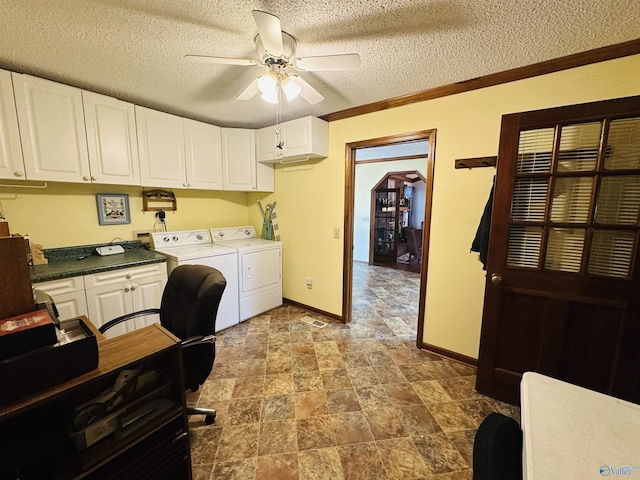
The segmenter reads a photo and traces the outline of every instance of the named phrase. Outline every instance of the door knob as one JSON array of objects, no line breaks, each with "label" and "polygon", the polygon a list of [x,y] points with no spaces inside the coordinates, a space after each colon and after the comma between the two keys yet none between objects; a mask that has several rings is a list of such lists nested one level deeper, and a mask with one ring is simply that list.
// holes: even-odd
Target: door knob
[{"label": "door knob", "polygon": [[502,280],[502,279],[501,275],[495,273],[491,275],[491,282],[494,284],[500,284]]}]

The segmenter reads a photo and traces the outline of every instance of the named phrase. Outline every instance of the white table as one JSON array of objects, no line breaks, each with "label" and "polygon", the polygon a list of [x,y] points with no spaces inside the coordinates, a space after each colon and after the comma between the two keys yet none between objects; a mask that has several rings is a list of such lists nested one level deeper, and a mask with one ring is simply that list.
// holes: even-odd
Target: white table
[{"label": "white table", "polygon": [[640,406],[533,372],[525,372],[521,384],[521,424],[523,431],[523,468],[525,480],[616,479],[640,479]]}]

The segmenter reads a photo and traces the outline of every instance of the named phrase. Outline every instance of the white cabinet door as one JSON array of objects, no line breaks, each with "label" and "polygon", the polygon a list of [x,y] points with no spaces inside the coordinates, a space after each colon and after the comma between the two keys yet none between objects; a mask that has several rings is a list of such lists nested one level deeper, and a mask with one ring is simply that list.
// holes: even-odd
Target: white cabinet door
[{"label": "white cabinet door", "polygon": [[309,154],[312,150],[312,126],[311,121],[312,117],[306,117],[301,119],[290,121],[283,125],[281,135],[283,138],[285,153],[287,157],[292,157]]},{"label": "white cabinet door", "polygon": [[299,119],[283,122],[279,127],[280,135],[276,135],[276,126],[268,127],[258,130],[258,150],[257,157],[259,162],[276,163],[284,163],[304,161],[315,158],[324,158],[328,156],[328,122],[315,117],[308,116]]},{"label": "white cabinet door", "polygon": [[27,179],[34,180],[78,182],[91,182],[81,93],[80,89],[27,75],[12,73],[13,83]]},{"label": "white cabinet door", "polygon": [[25,171],[20,140],[11,75],[8,71],[0,70],[0,178],[15,179],[25,179]]},{"label": "white cabinet door", "polygon": [[277,158],[281,158],[283,153],[282,149],[277,147],[279,141],[283,141],[284,134],[283,129],[280,129],[281,136],[276,135],[276,126],[269,126],[256,131],[256,142],[257,162],[273,160]]},{"label": "white cabinet door", "polygon": [[165,187],[186,188],[185,153],[183,119],[180,117],[142,107],[136,105],[135,109],[139,152],[141,181],[142,186]]},{"label": "white cabinet door", "polygon": [[[133,312],[153,308],[159,308],[164,290],[167,280],[167,274],[131,281],[131,291],[133,303]],[[142,317],[135,318],[135,329],[150,325],[153,323],[159,323],[159,315],[150,315]]]},{"label": "white cabinet door", "polygon": [[225,190],[253,191],[256,190],[256,164],[255,141],[255,130],[248,129],[228,128],[221,128],[222,140],[223,185]]},{"label": "white cabinet door", "polygon": [[114,98],[86,91],[82,91],[88,149],[92,181],[96,183],[127,185],[140,185],[140,179],[134,105]]},{"label": "white cabinet door", "polygon": [[[130,288],[125,281],[117,284],[104,285],[100,287],[86,289],[87,306],[90,320],[96,327],[100,327],[109,321],[125,314],[133,312],[133,300],[130,292]],[[134,330],[136,326],[130,322],[123,322],[109,329],[105,334],[108,339]]]},{"label": "white cabinet door", "polygon": [[[166,263],[157,263],[133,268],[123,269],[88,275],[84,277],[89,317],[94,324],[99,327],[116,317],[137,311],[150,308],[159,308],[163,291],[167,280]],[[157,315],[142,317],[122,323],[110,329],[104,334],[109,338],[131,331],[158,321]]]},{"label": "white cabinet door", "polygon": [[184,127],[187,188],[223,190],[222,173],[221,146],[221,128],[216,126],[188,119],[183,119]]},{"label": "white cabinet door", "polygon": [[50,295],[54,301],[60,320],[74,318],[83,315],[88,316],[88,312],[84,286],[83,276],[77,276],[33,284],[33,289],[38,289]]}]

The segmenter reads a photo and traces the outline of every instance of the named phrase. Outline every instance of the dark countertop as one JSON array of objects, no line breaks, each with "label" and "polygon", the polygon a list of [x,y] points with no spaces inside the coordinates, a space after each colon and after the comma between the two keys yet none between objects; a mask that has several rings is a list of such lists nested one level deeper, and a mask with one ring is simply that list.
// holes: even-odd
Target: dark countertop
[{"label": "dark countertop", "polygon": [[125,249],[124,253],[105,256],[100,256],[95,253],[95,247],[104,245],[92,245],[45,250],[45,256],[49,263],[45,265],[30,266],[31,279],[32,283],[36,283],[103,272],[108,271],[139,266],[147,264],[166,262],[166,257],[143,247],[140,241],[131,242],[117,243]]}]

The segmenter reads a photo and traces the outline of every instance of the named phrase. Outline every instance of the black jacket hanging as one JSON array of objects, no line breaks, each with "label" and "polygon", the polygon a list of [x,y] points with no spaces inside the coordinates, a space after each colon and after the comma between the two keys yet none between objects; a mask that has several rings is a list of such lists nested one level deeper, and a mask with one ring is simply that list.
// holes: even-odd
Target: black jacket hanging
[{"label": "black jacket hanging", "polygon": [[491,220],[494,188],[495,184],[495,177],[494,175],[493,183],[490,192],[488,200],[486,204],[474,239],[470,251],[479,253],[480,260],[483,265],[483,270],[486,270]]}]

